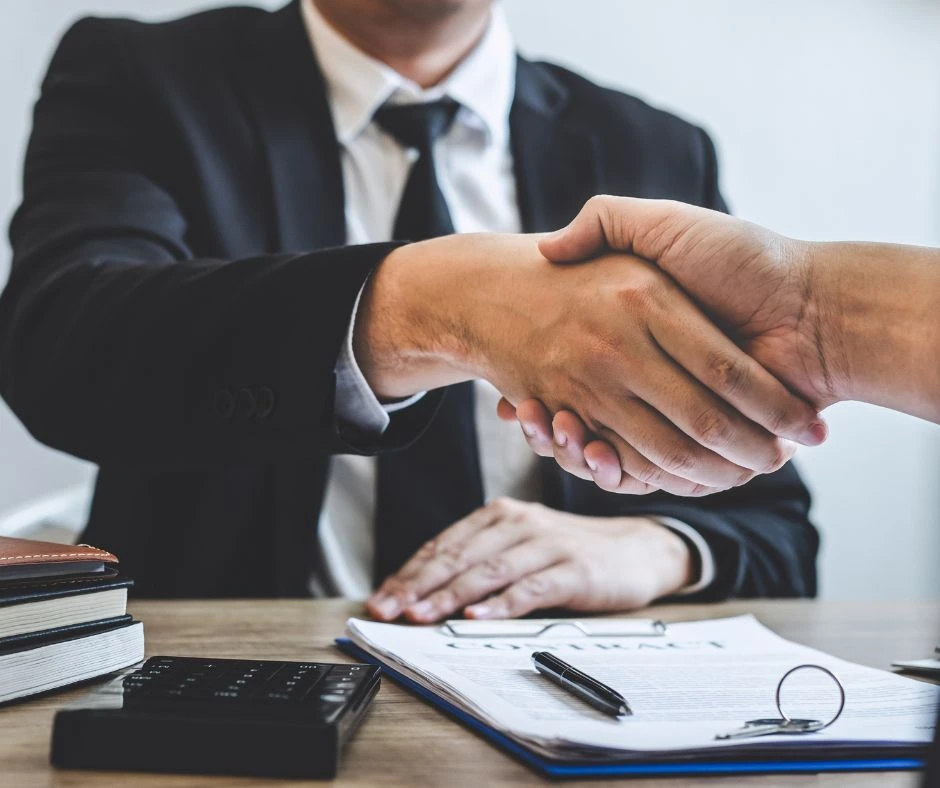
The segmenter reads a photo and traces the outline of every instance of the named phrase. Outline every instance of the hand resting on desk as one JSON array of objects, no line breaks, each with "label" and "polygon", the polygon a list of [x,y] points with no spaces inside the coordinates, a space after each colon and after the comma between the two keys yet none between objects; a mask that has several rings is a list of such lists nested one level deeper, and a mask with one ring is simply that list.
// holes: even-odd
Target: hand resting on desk
[{"label": "hand resting on desk", "polygon": [[671,530],[651,520],[639,517],[599,518],[565,513],[540,505],[500,497],[472,513],[424,545],[396,574],[387,579],[367,603],[370,614],[381,620],[391,621],[402,615],[413,623],[430,623],[462,614],[472,618],[504,618],[521,616],[538,609],[562,607],[572,610],[598,612],[639,608],[692,583],[692,560],[686,543]]}]

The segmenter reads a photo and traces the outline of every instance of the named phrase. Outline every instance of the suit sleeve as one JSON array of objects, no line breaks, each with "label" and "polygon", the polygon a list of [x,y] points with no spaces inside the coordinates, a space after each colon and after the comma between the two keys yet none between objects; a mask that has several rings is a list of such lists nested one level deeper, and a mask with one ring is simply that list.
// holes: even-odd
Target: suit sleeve
[{"label": "suit sleeve", "polygon": [[707,588],[683,598],[690,601],[716,601],[734,597],[812,597],[817,593],[816,558],[819,545],[818,532],[809,519],[810,497],[807,489],[791,463],[775,473],[758,477],[742,487],[702,498],[688,499],[662,494],[636,499],[631,513],[674,518],[693,527],[709,546],[714,563],[715,577]]},{"label": "suit sleeve", "polygon": [[26,157],[23,201],[9,229],[14,255],[10,279],[0,301],[0,392],[33,436],[50,446],[99,463],[149,464],[162,467],[277,462],[333,451],[366,451],[398,448],[414,439],[426,422],[435,401],[413,408],[370,444],[341,432],[334,417],[335,367],[358,293],[370,274],[393,247],[388,244],[238,259],[199,259],[190,248],[186,214],[164,186],[139,128],[139,98],[123,78],[123,65],[104,22],[83,19],[67,33],[54,56],[42,88]]},{"label": "suit sleeve", "polygon": [[700,206],[725,213],[730,213],[729,207],[720,191],[717,154],[714,143],[709,135],[703,129],[698,129],[701,138],[702,154],[704,165],[703,191]]}]

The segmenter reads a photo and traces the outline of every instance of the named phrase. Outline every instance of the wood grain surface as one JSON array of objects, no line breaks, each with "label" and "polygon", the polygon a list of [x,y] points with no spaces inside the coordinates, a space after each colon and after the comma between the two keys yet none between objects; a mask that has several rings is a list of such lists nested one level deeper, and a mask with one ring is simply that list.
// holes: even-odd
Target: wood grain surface
[{"label": "wood grain surface", "polygon": [[[337,784],[347,786],[407,785],[476,786],[538,784],[546,781],[501,751],[386,679],[369,715],[345,753]],[[144,601],[132,603],[131,612],[145,623],[147,654],[295,660],[350,661],[331,645],[343,631],[346,617],[361,614],[359,604],[341,600],[230,601]],[[654,608],[654,614],[669,622],[751,613],[784,637],[860,663],[887,669],[892,659],[928,657],[940,638],[940,602],[824,602],[799,600],[734,602],[717,605],[671,605]],[[55,770],[48,763],[53,714],[62,705],[87,689],[71,689],[0,708],[0,787],[31,788],[35,786],[171,786],[289,786],[290,781]],[[617,781],[632,788],[672,788],[694,784],[718,788],[733,786],[862,786],[869,788],[912,788],[920,783],[914,773],[879,773],[640,780]],[[592,780],[585,785],[598,786],[610,783]]]}]

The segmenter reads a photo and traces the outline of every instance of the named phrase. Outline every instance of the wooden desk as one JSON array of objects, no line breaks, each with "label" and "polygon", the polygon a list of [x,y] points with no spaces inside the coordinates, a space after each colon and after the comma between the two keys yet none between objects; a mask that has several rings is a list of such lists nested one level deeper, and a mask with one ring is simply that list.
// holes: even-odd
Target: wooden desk
[{"label": "wooden desk", "polygon": [[[543,783],[542,778],[386,679],[369,716],[346,752],[338,784],[353,786],[416,785],[478,786]],[[359,613],[358,605],[342,601],[288,600],[284,601],[136,602],[131,611],[145,623],[147,653],[241,658],[348,661],[329,644],[342,631],[345,617]],[[850,603],[791,601],[770,601],[656,608],[657,615],[668,621],[714,617],[752,612],[782,636],[873,667],[887,668],[893,658],[928,656],[936,643],[940,620],[940,603]],[[0,709],[0,786],[143,786],[290,785],[287,781],[52,770],[48,762],[52,720],[55,709],[85,690],[71,690]],[[860,786],[886,788],[918,786],[918,776],[911,773],[882,773],[620,781],[631,788],[674,788],[692,783],[715,788],[730,786]],[[590,781],[592,788],[606,783]]]}]

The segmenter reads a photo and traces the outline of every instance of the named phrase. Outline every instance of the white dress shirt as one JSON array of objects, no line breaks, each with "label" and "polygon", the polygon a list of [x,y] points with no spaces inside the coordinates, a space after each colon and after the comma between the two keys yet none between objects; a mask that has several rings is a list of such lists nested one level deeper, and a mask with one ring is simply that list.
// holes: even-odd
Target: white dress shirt
[{"label": "white dress shirt", "polygon": [[[371,119],[383,103],[418,103],[449,97],[461,106],[451,127],[434,145],[435,172],[456,232],[517,232],[521,230],[509,136],[509,114],[515,87],[515,48],[501,8],[495,6],[486,32],[475,47],[443,82],[427,91],[358,49],[328,24],[311,0],[300,3],[306,27],[325,81],[334,127],[340,145],[348,245],[390,240],[400,200],[417,151],[403,148]],[[376,458],[349,455],[333,455],[318,532],[317,570],[310,583],[313,594],[363,598],[372,591],[373,524],[376,501]],[[488,499],[502,495],[533,502],[540,499],[539,466],[515,424],[502,422],[495,414],[499,393],[486,381],[475,381],[476,421],[484,495]],[[412,405],[422,394],[391,405],[381,405],[357,366],[351,347],[355,313],[337,365],[336,416],[380,435],[390,422],[390,413]],[[698,581],[686,594],[709,584],[714,574],[710,551],[701,536],[685,523],[662,521],[682,534],[700,550],[702,571]]]}]

